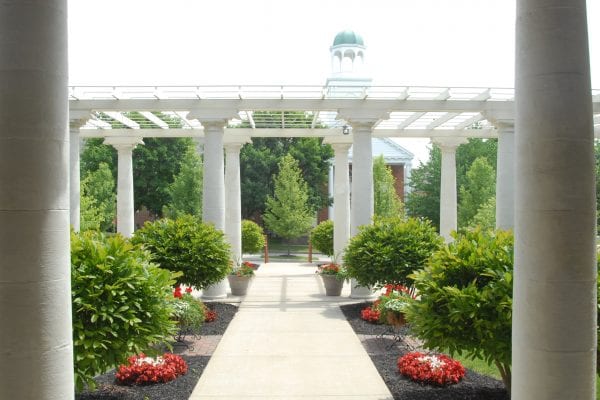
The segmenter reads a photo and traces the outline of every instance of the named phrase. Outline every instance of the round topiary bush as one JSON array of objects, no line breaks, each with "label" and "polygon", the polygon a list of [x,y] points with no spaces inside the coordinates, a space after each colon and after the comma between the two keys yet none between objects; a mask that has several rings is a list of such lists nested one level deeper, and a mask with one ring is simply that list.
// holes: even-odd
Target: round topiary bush
[{"label": "round topiary bush", "polygon": [[312,231],[310,239],[312,244],[316,250],[328,256],[334,256],[333,242],[333,238],[334,226],[332,220],[326,220],[317,225]]},{"label": "round topiary bush", "polygon": [[443,241],[434,228],[428,221],[414,218],[403,219],[399,217],[393,218],[377,218],[372,225],[362,226],[358,234],[352,238],[345,252],[344,261],[350,277],[355,278],[360,285],[364,286],[377,287],[387,284],[398,284],[410,286],[413,281],[408,277],[413,271],[422,267],[433,252],[441,246]]},{"label": "round topiary bush", "polygon": [[172,340],[172,336],[175,332],[175,322],[170,318],[174,310],[172,298],[171,286],[174,281],[171,273],[152,263],[150,253],[139,246],[133,245],[120,235],[106,237],[99,233],[87,232],[79,234],[71,233],[72,298],[74,359],[74,370],[76,386],[79,391],[86,385],[94,387],[93,377],[117,366],[133,354],[148,350],[150,346]]},{"label": "round topiary bush", "polygon": [[180,272],[183,274],[177,278],[177,283],[195,287],[201,289],[216,283],[224,279],[230,271],[230,246],[226,241],[223,233],[210,224],[202,223],[197,217],[186,215],[175,220],[163,219],[152,222],[147,222],[144,227],[135,232],[132,242],[138,244],[143,244],[153,255],[155,260],[161,267],[174,272]]},{"label": "round topiary bush", "polygon": [[419,295],[418,299],[410,302],[405,310],[412,332],[423,341],[425,347],[447,351],[452,355],[457,354],[473,358],[482,358],[490,364],[494,363],[498,368],[506,387],[510,392],[511,334],[513,259],[513,233],[502,231],[486,231],[477,229],[455,235],[455,241],[435,252],[426,267],[414,273],[414,284]]},{"label": "round topiary bush", "polygon": [[265,245],[265,241],[263,229],[259,225],[252,221],[248,220],[242,220],[242,253],[257,253],[261,251]]}]

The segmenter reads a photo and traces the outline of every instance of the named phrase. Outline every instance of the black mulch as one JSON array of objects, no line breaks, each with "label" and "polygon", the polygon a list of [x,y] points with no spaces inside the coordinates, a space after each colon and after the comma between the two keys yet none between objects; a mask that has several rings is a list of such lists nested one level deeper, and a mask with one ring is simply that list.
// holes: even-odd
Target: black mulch
[{"label": "black mulch", "polygon": [[[371,343],[365,346],[371,359],[392,394],[395,400],[508,400],[509,397],[501,381],[468,370],[463,379],[457,384],[444,387],[438,387],[416,383],[398,373],[397,361],[399,357],[410,350],[404,343],[400,342],[394,345],[391,336],[387,335],[381,338],[370,338],[369,341],[380,341],[376,347]],[[368,323],[360,318],[360,311],[372,303],[359,303],[339,306],[356,334],[361,335],[379,335],[387,331],[387,326]],[[399,333],[404,336],[408,331],[409,327],[402,327]],[[386,351],[378,351],[384,347]],[[390,344],[392,348],[387,349]]]},{"label": "black mulch", "polygon": [[[173,381],[160,384],[137,386],[124,386],[116,384],[113,370],[95,378],[98,385],[97,390],[83,392],[75,396],[77,400],[188,400],[210,358],[209,356],[197,356],[181,355],[188,364],[188,372]],[[223,335],[229,324],[237,311],[238,307],[230,304],[213,302],[206,303],[209,308],[217,312],[217,320],[204,325],[202,329],[202,335]]]}]

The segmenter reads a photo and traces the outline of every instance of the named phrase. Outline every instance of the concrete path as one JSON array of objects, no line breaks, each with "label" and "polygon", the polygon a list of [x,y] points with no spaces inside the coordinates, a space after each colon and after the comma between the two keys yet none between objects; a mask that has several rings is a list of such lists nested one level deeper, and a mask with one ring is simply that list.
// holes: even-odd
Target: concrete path
[{"label": "concrete path", "polygon": [[347,283],[341,297],[327,297],[314,265],[293,263],[269,263],[261,266],[237,314],[229,326],[192,394],[189,400],[224,400],[247,399],[284,400],[393,400],[392,396],[354,333],[337,306],[340,302],[349,302],[348,296],[350,289]]}]

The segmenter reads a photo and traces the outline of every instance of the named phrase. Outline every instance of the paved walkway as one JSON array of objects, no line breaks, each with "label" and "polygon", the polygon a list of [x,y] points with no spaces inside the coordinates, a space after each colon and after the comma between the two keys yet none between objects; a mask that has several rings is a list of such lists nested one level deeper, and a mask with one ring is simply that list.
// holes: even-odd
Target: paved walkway
[{"label": "paved walkway", "polygon": [[328,297],[324,295],[324,289],[313,265],[293,263],[269,263],[261,266],[248,293],[222,339],[191,396],[190,400],[224,400],[247,399],[284,400],[392,400],[393,398],[369,358],[363,347],[337,306],[341,302],[348,302],[349,284],[345,285],[342,297]]}]

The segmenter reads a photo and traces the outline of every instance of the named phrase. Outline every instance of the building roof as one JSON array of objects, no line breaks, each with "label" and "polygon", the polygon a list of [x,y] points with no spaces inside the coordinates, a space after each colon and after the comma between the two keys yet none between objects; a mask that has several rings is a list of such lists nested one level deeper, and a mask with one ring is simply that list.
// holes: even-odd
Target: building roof
[{"label": "building roof", "polygon": [[333,46],[346,45],[355,45],[364,46],[364,42],[362,37],[354,32],[350,30],[345,30],[338,33],[335,37],[333,44]]},{"label": "building roof", "polygon": [[[383,155],[386,164],[406,164],[410,165],[415,155],[389,138],[372,138],[372,154],[374,158]],[[351,147],[348,157],[350,164],[352,161],[352,156],[353,150]]]}]

